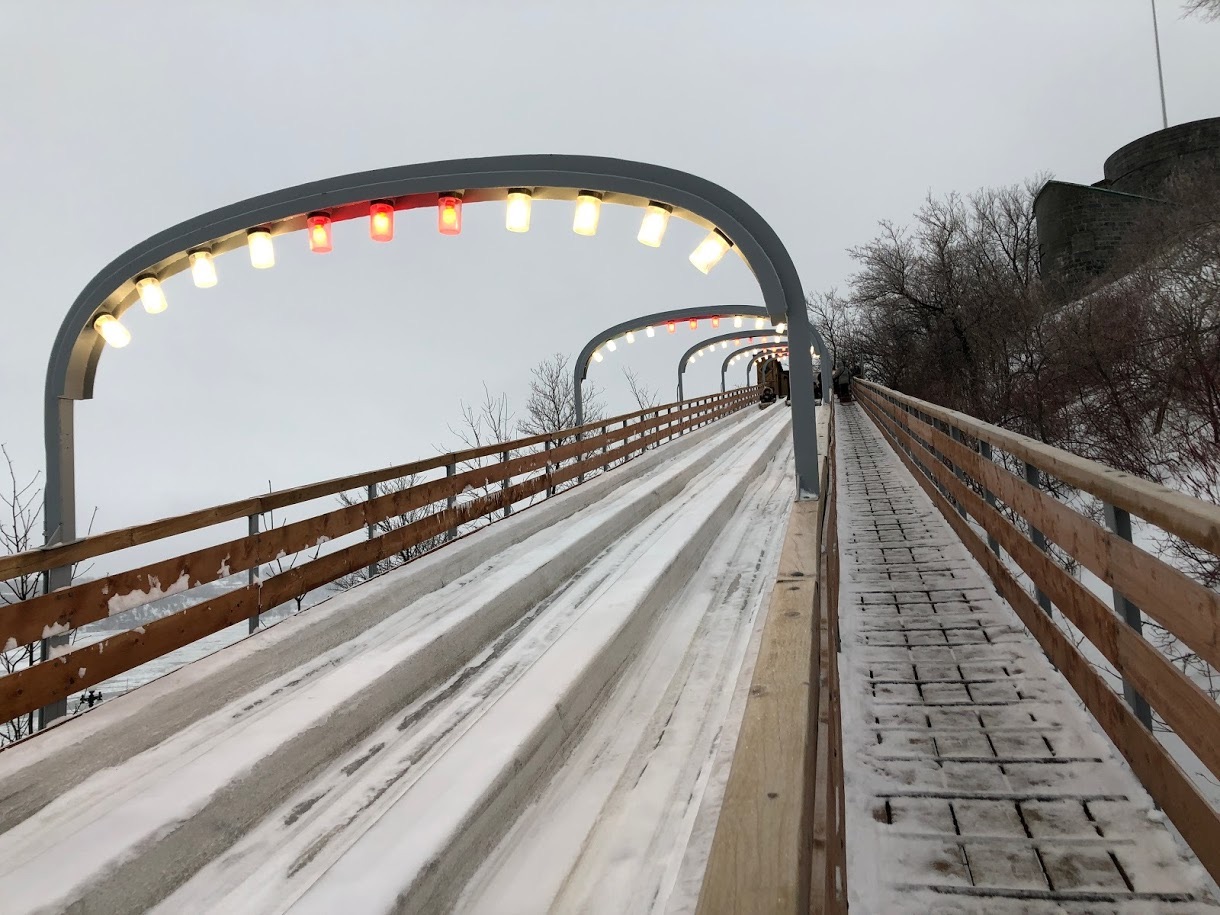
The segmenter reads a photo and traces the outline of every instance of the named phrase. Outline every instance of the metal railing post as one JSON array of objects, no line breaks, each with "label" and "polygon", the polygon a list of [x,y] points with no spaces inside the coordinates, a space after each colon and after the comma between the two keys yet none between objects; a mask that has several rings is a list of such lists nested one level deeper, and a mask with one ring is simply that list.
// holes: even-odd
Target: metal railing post
[{"label": "metal railing post", "polygon": [[[1035,466],[1025,461],[1024,465],[1026,482],[1033,487],[1039,489],[1041,488],[1041,471]],[[1043,552],[1047,552],[1047,541],[1042,532],[1032,524],[1029,524],[1030,538],[1036,547]],[[1038,603],[1047,614],[1051,614],[1051,603],[1048,596],[1044,593],[1040,587],[1035,586],[1035,591]]]},{"label": "metal railing post", "polygon": [[[955,426],[948,426],[950,439],[964,445],[964,441],[961,431]],[[954,469],[956,477],[963,486],[968,488],[969,486],[965,472],[954,462]],[[959,514],[964,518],[969,517],[964,505],[960,501],[957,506]]]},{"label": "metal railing post", "polygon": [[[251,513],[248,517],[248,533],[250,537],[257,536],[260,532],[260,515]],[[260,608],[256,606],[254,614],[248,618],[248,633],[253,634],[260,626]],[[248,585],[252,586],[260,582],[259,571],[259,565],[254,565],[247,572]]]},{"label": "metal railing post", "polygon": [[[1106,523],[1111,532],[1130,543],[1132,539],[1132,533],[1130,513],[1107,502],[1103,504]],[[1135,688],[1133,684],[1124,675],[1123,680],[1123,694],[1136,716],[1148,730],[1152,731],[1152,714],[1148,702]],[[1116,589],[1112,589],[1114,609],[1142,639],[1142,614],[1140,608]]]},{"label": "metal railing post", "polygon": [[[990,443],[980,439],[979,444],[980,454],[983,459],[990,463],[993,462],[993,452]],[[994,554],[999,555],[999,548],[998,541],[990,532],[987,536],[987,540],[989,548]],[[984,500],[993,510],[996,506],[996,499],[993,493],[984,486]]]},{"label": "metal railing post", "polygon": [[[369,513],[367,527],[367,539],[372,540],[376,535],[376,523],[372,517],[372,509],[371,504],[377,497],[377,484],[370,484],[367,488],[366,499],[369,504],[368,511]],[[367,576],[369,580],[377,576],[379,572],[379,561],[373,560],[367,568]]]},{"label": "metal railing post", "polygon": [[544,443],[544,450],[548,455],[547,461],[544,466],[544,471],[547,478],[547,486],[545,492],[545,498],[552,498],[555,494],[555,488],[551,482],[551,478],[552,466],[549,458],[549,453],[553,447],[552,439],[547,438]]},{"label": "metal railing post", "polygon": [[[510,486],[510,480],[507,475],[501,482],[501,488],[502,492],[506,492]],[[502,517],[506,519],[511,515],[511,505],[507,501],[503,509],[503,513]],[[510,459],[511,451],[506,451],[501,453],[501,459],[506,464]]]},{"label": "metal railing post", "polygon": [[[456,463],[452,461],[446,465],[446,479],[452,479],[456,474]],[[457,534],[457,524],[445,531],[444,538],[446,542],[453,540]],[[456,506],[457,499],[456,494],[451,494],[447,500],[447,510],[453,510]]]}]

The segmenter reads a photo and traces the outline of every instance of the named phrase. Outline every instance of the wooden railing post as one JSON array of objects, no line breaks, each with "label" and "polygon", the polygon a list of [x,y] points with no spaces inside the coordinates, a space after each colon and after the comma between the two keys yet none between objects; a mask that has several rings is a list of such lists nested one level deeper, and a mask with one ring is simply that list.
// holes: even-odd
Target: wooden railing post
[{"label": "wooden railing post", "polygon": [[[376,535],[376,522],[373,518],[371,504],[377,497],[377,484],[370,484],[367,488],[366,497],[369,507],[369,512],[367,528],[367,539],[372,540]],[[367,567],[367,576],[369,580],[375,578],[379,572],[379,562],[375,560]]]},{"label": "wooden railing post", "polygon": [[[252,537],[258,535],[260,531],[260,514],[250,514],[248,518],[248,534]],[[251,635],[259,628],[261,603],[256,609],[254,614],[248,618],[248,631]],[[248,585],[253,586],[260,583],[259,574],[259,566],[255,565],[249,569],[247,575]]]},{"label": "wooden railing post", "polygon": [[[1039,468],[1028,462],[1024,462],[1024,472],[1026,481],[1030,486],[1041,489],[1041,472]],[[1041,531],[1031,523],[1029,523],[1030,538],[1036,547],[1043,552],[1047,552],[1047,540]],[[1048,597],[1040,587],[1035,586],[1036,597],[1039,605],[1047,614],[1051,614],[1051,603]]]},{"label": "wooden railing post", "polygon": [[[1131,601],[1116,588],[1112,588],[1113,604],[1115,610],[1138,635],[1142,636],[1143,623],[1141,609]],[[1118,508],[1107,502],[1103,502],[1106,523],[1111,532],[1128,542],[1132,542],[1132,532],[1130,515],[1126,510]],[[1124,697],[1141,723],[1150,731],[1152,730],[1152,715],[1150,707],[1143,695],[1138,692],[1125,675],[1122,679]]]},{"label": "wooden railing post", "polygon": [[[446,466],[446,480],[454,477],[456,473],[456,461],[450,461]],[[446,530],[444,534],[444,541],[451,541],[457,536],[457,524]],[[448,496],[446,505],[448,510],[452,511],[456,506],[457,501],[456,494]]]}]

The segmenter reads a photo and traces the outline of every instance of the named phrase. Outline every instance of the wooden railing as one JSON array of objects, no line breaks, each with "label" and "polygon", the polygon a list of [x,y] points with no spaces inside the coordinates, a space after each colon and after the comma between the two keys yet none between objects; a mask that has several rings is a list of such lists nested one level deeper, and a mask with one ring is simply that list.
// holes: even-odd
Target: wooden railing
[{"label": "wooden railing", "polygon": [[[854,385],[859,401],[1011,605],[1214,878],[1220,880],[1220,816],[1150,727],[1149,705],[1215,778],[1220,778],[1220,705],[1141,634],[1141,610],[1214,669],[1220,667],[1220,596],[1131,542],[1131,515],[1214,555],[1220,555],[1220,508],[953,411],[859,380]],[[1046,492],[1040,482],[1045,474],[1101,501],[1108,522],[1105,528]],[[1055,607],[1122,678],[1126,702],[1049,614]],[[1113,589],[1115,608],[1109,607],[1047,553],[1048,540]],[[1032,596],[1020,583],[1002,553],[1027,576],[1036,589]],[[995,459],[998,450],[1024,473],[1013,473]],[[985,533],[982,537],[966,519],[972,518]]]},{"label": "wooden railing", "polygon": [[[63,634],[122,611],[250,570],[247,585],[82,647],[62,646],[47,660],[0,677],[0,722],[41,708],[263,612],[431,539],[455,534],[462,525],[511,510],[516,503],[554,493],[559,486],[628,459],[650,447],[757,402],[757,388],[750,387],[645,409],[570,429],[503,442],[237,501],[24,553],[0,557],[0,581],[34,574],[233,521],[250,518],[249,535],[80,583],[0,609],[0,644],[8,651]],[[258,533],[256,520],[265,513],[354,490],[366,490],[369,499]],[[370,537],[260,580],[251,570],[364,529]],[[443,471],[444,475],[377,496],[377,484]],[[412,512],[412,521],[377,535],[377,523]],[[495,462],[471,467],[487,457]]]},{"label": "wooden railing", "polygon": [[820,470],[822,499],[795,502],[789,514],[776,582],[767,607],[754,672],[697,907],[697,915],[799,915],[847,912],[842,750],[837,653],[838,546],[832,410],[825,426],[817,431],[829,441]]}]

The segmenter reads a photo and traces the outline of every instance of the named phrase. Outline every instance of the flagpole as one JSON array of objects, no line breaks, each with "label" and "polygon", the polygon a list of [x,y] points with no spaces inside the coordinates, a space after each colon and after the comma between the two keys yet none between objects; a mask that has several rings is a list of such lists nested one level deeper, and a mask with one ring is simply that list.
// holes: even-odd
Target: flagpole
[{"label": "flagpole", "polygon": [[1165,94],[1161,50],[1159,36],[1159,30],[1156,7],[1156,0],[1151,0],[1158,76],[1163,123],[1165,130],[1169,126],[1168,121]]}]

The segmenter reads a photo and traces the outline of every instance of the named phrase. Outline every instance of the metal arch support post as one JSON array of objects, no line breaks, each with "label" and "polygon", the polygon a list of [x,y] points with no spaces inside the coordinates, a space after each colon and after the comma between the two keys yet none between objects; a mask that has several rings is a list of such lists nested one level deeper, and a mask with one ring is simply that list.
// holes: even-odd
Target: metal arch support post
[{"label": "metal arch support post", "polygon": [[[1125,510],[1106,502],[1103,504],[1106,524],[1110,531],[1124,540],[1132,543],[1131,515]],[[1147,730],[1152,731],[1152,712],[1146,699],[1127,678],[1122,679],[1124,696],[1130,707]],[[1116,589],[1112,589],[1114,609],[1136,633],[1142,637],[1143,625],[1141,609]]]},{"label": "metal arch support post", "polygon": [[758,343],[756,344],[748,344],[729,353],[725,358],[722,364],[721,373],[721,393],[725,392],[727,388],[727,383],[726,379],[728,366],[735,357],[766,347],[774,346],[776,344],[766,343]]},{"label": "metal arch support post", "polygon": [[[679,360],[677,376],[677,400],[684,400],[684,374],[690,361],[695,354],[707,347],[737,339],[747,338],[751,336],[780,336],[785,344],[787,343],[787,334],[777,334],[773,329],[771,334],[763,334],[756,331],[750,334],[734,333],[723,334],[708,338],[690,347]],[[742,352],[740,346],[736,352]]]},{"label": "metal arch support post", "polygon": [[[670,321],[684,321],[707,318],[714,316],[725,317],[741,316],[765,319],[771,317],[766,307],[750,305],[724,305],[681,308],[640,316],[605,329],[588,341],[577,356],[574,367],[573,393],[577,426],[584,424],[582,385],[587,376],[589,365],[595,352],[608,341],[630,332],[642,332],[652,326],[662,325]],[[753,332],[758,335],[758,328]]]}]

